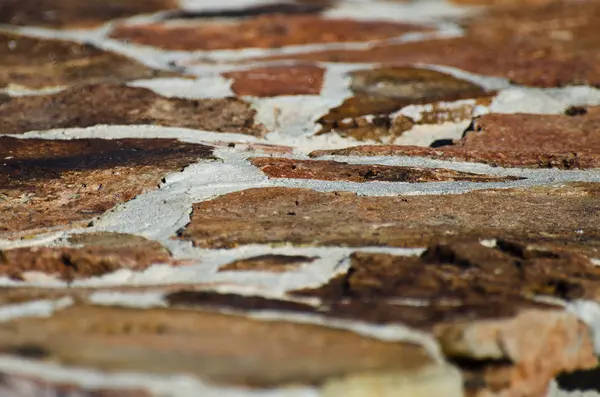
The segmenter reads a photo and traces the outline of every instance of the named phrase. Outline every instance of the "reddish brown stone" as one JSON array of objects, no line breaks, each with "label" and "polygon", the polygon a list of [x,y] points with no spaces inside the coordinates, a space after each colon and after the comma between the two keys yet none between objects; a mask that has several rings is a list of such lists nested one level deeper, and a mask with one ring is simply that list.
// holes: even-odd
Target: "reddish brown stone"
[{"label": "reddish brown stone", "polygon": [[142,270],[153,264],[162,263],[167,263],[171,261],[168,251],[158,243],[141,237],[114,233],[106,233],[91,238],[89,242],[82,247],[77,248],[61,247],[34,247],[0,250],[0,275],[7,276],[22,281],[25,272],[40,272],[69,281],[75,279],[99,276],[121,269]]},{"label": "reddish brown stone", "polygon": [[95,26],[114,19],[129,17],[137,14],[152,13],[159,11],[178,8],[179,2],[175,0],[107,0],[87,2],[83,2],[76,0],[29,0],[24,2],[17,0],[3,0],[0,6],[0,22],[15,25],[34,25],[52,27],[86,28]]},{"label": "reddish brown stone", "polygon": [[165,299],[171,307],[193,307],[210,308],[214,310],[222,309],[245,310],[243,311],[268,310],[291,311],[303,312],[312,311],[312,306],[302,303],[286,300],[265,298],[260,296],[251,296],[231,294],[223,294],[211,291],[204,291],[182,290],[168,294]]},{"label": "reddish brown stone", "polygon": [[233,92],[239,95],[246,95],[260,97],[269,97],[283,95],[319,95],[323,81],[324,69],[315,65],[307,64],[297,64],[299,65],[281,66],[274,66],[257,68],[231,72],[223,74],[224,78],[233,79],[232,88]]},{"label": "reddish brown stone", "polygon": [[333,161],[299,160],[283,158],[263,157],[250,158],[251,163],[259,168],[270,178],[291,178],[359,182],[377,181],[396,182],[412,182],[462,181],[477,182],[498,182],[522,179],[517,177],[499,177],[456,171],[448,169],[427,168],[396,166],[351,164]]},{"label": "reddish brown stone", "polygon": [[202,158],[212,158],[212,148],[202,145],[185,143],[170,139],[138,139],[104,140],[96,139],[66,140],[19,139],[0,136],[0,226],[0,236],[13,232],[28,232],[49,228],[66,228],[87,223],[116,205],[129,200],[142,193],[156,188],[166,174],[176,172]]},{"label": "reddish brown stone", "polygon": [[489,114],[476,119],[464,138],[452,145],[436,148],[390,145],[354,147],[343,149],[314,151],[310,155],[314,157],[325,155],[399,156],[403,155],[429,157],[440,159],[480,162],[496,166],[515,167],[574,169],[596,168],[600,166],[600,107],[593,107],[589,110],[575,116],[561,115],[504,114]]},{"label": "reddish brown stone", "polygon": [[6,32],[0,32],[0,89],[9,86],[22,86],[35,89],[73,84],[108,83],[115,83],[131,80],[174,75],[168,72],[154,70],[124,56],[99,49],[90,45],[73,43],[63,41],[28,37]]},{"label": "reddish brown stone", "polygon": [[148,89],[116,85],[97,84],[72,88],[56,94],[18,97],[13,98],[0,104],[0,131],[5,134],[18,134],[33,130],[45,130],[55,128],[88,127],[99,124],[120,125],[157,125],[190,128],[221,132],[233,132],[259,136],[264,132],[264,127],[253,122],[255,113],[248,103],[235,98],[195,100],[163,97]]},{"label": "reddish brown stone", "polygon": [[30,351],[36,350],[36,358],[102,370],[170,374],[189,373],[212,383],[245,385],[264,387],[289,384],[320,384],[328,379],[356,373],[382,371],[408,373],[436,364],[424,348],[416,344],[378,341],[347,331],[317,326],[279,321],[263,322],[242,317],[188,310],[150,309],[145,310],[77,305],[59,311],[49,318],[24,318],[0,324],[0,349],[3,353],[18,354],[26,347]]},{"label": "reddish brown stone", "polygon": [[312,257],[289,255],[267,254],[245,259],[238,260],[225,265],[219,268],[219,272],[226,271],[258,271],[279,272],[283,272],[299,268],[301,265],[312,262],[318,258]]},{"label": "reddish brown stone", "polygon": [[592,183],[582,183],[546,187],[480,190],[462,194],[379,197],[366,197],[347,192],[324,193],[306,189],[284,188],[256,188],[228,194],[194,205],[191,221],[181,233],[181,238],[190,239],[199,247],[222,248],[254,243],[263,244],[287,243],[332,246],[369,246],[423,247],[432,242],[445,242],[467,237],[488,238],[522,238],[535,241],[553,241],[561,245],[574,245],[598,254],[600,247],[600,199],[600,185]]},{"label": "reddish brown stone", "polygon": [[189,23],[178,26],[156,23],[116,26],[110,37],[171,50],[206,50],[260,48],[276,48],[292,45],[302,45],[312,43],[324,43],[366,41],[395,37],[408,32],[427,30],[423,27],[401,23],[385,22],[367,22],[339,19],[327,19],[316,16],[289,16],[276,14],[253,17],[234,22],[209,21]]}]

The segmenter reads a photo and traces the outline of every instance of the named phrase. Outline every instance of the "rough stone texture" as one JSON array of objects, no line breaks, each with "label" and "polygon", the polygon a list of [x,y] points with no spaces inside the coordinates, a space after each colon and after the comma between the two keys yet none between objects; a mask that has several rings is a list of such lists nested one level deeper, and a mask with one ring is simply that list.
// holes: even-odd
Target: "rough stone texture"
[{"label": "rough stone texture", "polygon": [[[365,41],[390,38],[409,32],[426,30],[426,28],[408,24],[378,21],[365,22],[341,19],[327,19],[312,15],[288,16],[276,14],[272,15],[263,15],[232,22],[218,22],[208,21],[174,25],[155,24],[119,25],[113,31],[110,37],[170,50],[205,50],[259,48],[277,48],[290,45],[301,45],[313,43],[324,43]],[[232,35],[232,30],[239,34]]]},{"label": "rough stone texture", "polygon": [[147,67],[127,57],[114,53],[102,50],[90,45],[73,43],[64,41],[28,37],[6,32],[0,32],[0,88],[11,86],[19,86],[36,89],[74,84],[107,83],[115,83],[131,80],[173,75],[173,73],[155,70]]},{"label": "rough stone texture", "polygon": [[179,2],[175,0],[108,0],[83,2],[76,0],[29,0],[24,2],[17,0],[3,0],[0,6],[0,23],[16,25],[33,25],[57,28],[67,27],[72,28],[83,28],[92,27],[114,19],[128,17],[139,14],[153,13],[159,11],[178,8]]},{"label": "rough stone texture", "polygon": [[293,3],[283,2],[279,2],[252,5],[252,3],[246,7],[234,8],[228,8],[212,10],[181,10],[170,13],[166,19],[182,19],[205,18],[225,18],[248,17],[273,14],[286,15],[318,14],[327,8],[329,1],[322,1],[318,0],[316,1],[303,2],[299,1]]},{"label": "rough stone texture", "polygon": [[23,281],[29,272],[40,272],[69,281],[76,279],[100,276],[121,269],[142,270],[153,264],[171,263],[169,252],[158,243],[141,237],[115,233],[105,233],[87,236],[83,235],[77,235],[80,248],[60,247],[34,247],[0,250],[0,275]]},{"label": "rough stone texture", "polygon": [[235,98],[193,100],[163,97],[148,89],[116,85],[97,84],[72,88],[52,95],[17,97],[0,104],[0,132],[7,134],[17,134],[35,130],[43,130],[55,128],[85,127],[101,124],[126,125],[142,125],[146,124],[189,128],[221,132],[234,132],[260,136],[264,131],[264,127],[254,122],[255,111],[251,109],[248,103]]},{"label": "rough stone texture", "polygon": [[307,304],[287,300],[267,298],[256,296],[241,295],[225,293],[225,294],[209,291],[197,291],[186,289],[168,294],[165,299],[171,307],[203,308],[216,310],[221,309],[229,309],[241,311],[257,311],[272,310],[298,312],[311,312],[314,308]]},{"label": "rough stone texture", "polygon": [[270,97],[282,95],[319,95],[323,81],[324,69],[318,66],[310,64],[298,64],[291,66],[271,66],[224,73],[224,77],[233,80],[231,87],[232,91],[238,95],[244,95],[260,97]]},{"label": "rough stone texture", "polygon": [[579,183],[561,186],[514,189],[499,189],[481,190],[458,195],[431,195],[404,197],[366,197],[346,192],[323,193],[307,189],[283,188],[258,188],[232,193],[194,205],[191,221],[181,233],[181,237],[192,240],[197,246],[219,248],[236,246],[241,244],[289,242],[295,244],[364,246],[369,245],[386,245],[400,247],[422,247],[433,241],[441,242],[471,236],[485,238],[508,237],[523,237],[537,241],[553,241],[559,244],[575,245],[599,252],[600,245],[598,225],[600,213],[599,185],[594,183]]},{"label": "rough stone texture", "polygon": [[437,71],[407,67],[385,67],[371,70],[362,70],[349,73],[352,78],[350,88],[356,94],[317,120],[322,126],[320,133],[335,131],[344,136],[350,136],[360,140],[371,139],[380,140],[387,137],[396,137],[412,127],[416,121],[404,116],[395,116],[391,114],[406,106],[418,104],[431,104],[432,108],[429,115],[419,122],[424,123],[430,122],[438,123],[445,118],[458,119],[471,118],[472,109],[438,117],[434,115],[438,109],[443,113],[448,113],[441,101],[455,101],[461,99],[479,98],[488,95],[482,88],[474,84]]},{"label": "rough stone texture", "polygon": [[49,228],[67,228],[86,223],[120,203],[130,200],[139,194],[156,188],[165,175],[177,171],[203,158],[211,158],[212,149],[208,146],[185,143],[169,139],[154,139],[150,140],[136,139],[109,140],[89,139],[62,141],[0,137],[0,158],[4,159],[0,165],[0,237],[15,232],[34,232]]},{"label": "rough stone texture", "polygon": [[574,169],[596,168],[600,166],[600,107],[591,107],[587,110],[582,108],[573,115],[492,114],[488,114],[474,120],[473,125],[465,132],[465,137],[454,144],[437,148],[387,145],[375,146],[362,146],[344,149],[317,151],[310,154],[314,157],[325,155],[355,155],[370,156],[403,155],[429,157],[441,159],[480,162],[496,166],[515,167]]},{"label": "rough stone texture", "polygon": [[283,272],[296,269],[305,264],[312,262],[318,258],[314,257],[310,257],[298,255],[265,254],[259,256],[238,260],[225,265],[219,268],[219,271],[258,271],[279,272]]},{"label": "rough stone texture", "polygon": [[0,352],[25,355],[30,351],[36,350],[36,358],[112,371],[126,371],[131,370],[162,374],[191,373],[211,382],[259,386],[269,386],[301,382],[319,384],[330,378],[353,373],[385,369],[390,372],[399,371],[405,373],[433,365],[433,361],[422,347],[408,343],[389,343],[360,336],[351,332],[323,327],[274,321],[264,322],[241,317],[182,310],[155,309],[141,310],[79,305],[59,311],[49,319],[30,318],[18,319],[0,325]]},{"label": "rough stone texture", "polygon": [[337,181],[363,182],[374,181],[399,182],[408,182],[412,183],[423,182],[452,181],[483,182],[498,182],[522,179],[517,177],[497,177],[486,175],[456,171],[448,169],[410,167],[400,166],[371,165],[351,164],[333,161],[303,160],[288,159],[284,158],[257,157],[249,159],[251,163],[259,168],[270,178],[286,178],[309,179]]}]

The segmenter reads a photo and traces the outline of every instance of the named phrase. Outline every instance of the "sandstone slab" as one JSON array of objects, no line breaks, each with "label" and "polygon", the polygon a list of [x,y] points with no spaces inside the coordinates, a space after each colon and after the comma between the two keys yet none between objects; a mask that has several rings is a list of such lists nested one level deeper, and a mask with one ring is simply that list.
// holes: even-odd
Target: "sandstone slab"
[{"label": "sandstone slab", "polygon": [[323,155],[398,156],[402,155],[428,157],[440,159],[479,162],[496,166],[542,168],[577,169],[596,168],[600,167],[600,113],[596,107],[573,109],[565,115],[506,114],[488,114],[474,120],[472,125],[465,133],[463,138],[453,144],[436,148],[391,145],[365,146],[335,150],[315,151],[310,156],[317,157]]},{"label": "sandstone slab", "polygon": [[297,65],[275,66],[269,66],[225,73],[222,75],[226,78],[233,80],[231,87],[232,91],[238,95],[244,95],[260,97],[270,97],[282,95],[319,95],[323,83],[324,69],[318,66],[310,64],[299,64]]},{"label": "sandstone slab", "polygon": [[4,0],[0,6],[0,23],[15,25],[29,25],[59,28],[89,28],[114,19],[129,17],[138,14],[146,14],[166,10],[178,8],[179,4],[176,0],[108,0],[85,2],[74,0],[30,0],[25,2],[16,0]]},{"label": "sandstone slab", "polygon": [[[325,43],[367,41],[390,38],[409,32],[426,30],[426,28],[414,25],[400,23],[373,21],[366,22],[344,19],[328,19],[312,15],[281,15],[275,14],[252,17],[237,21],[210,21],[173,24],[155,23],[117,26],[111,33],[111,37],[145,45],[171,50],[189,51],[194,50],[210,50],[256,48],[279,48],[285,46],[315,43]],[[232,30],[238,34],[232,35]]]},{"label": "sandstone slab", "polygon": [[480,190],[463,194],[381,197],[366,197],[347,192],[324,193],[306,189],[284,188],[258,188],[232,193],[194,205],[191,221],[180,233],[182,238],[191,240],[199,247],[222,248],[254,243],[265,244],[285,243],[317,245],[423,247],[432,242],[444,242],[471,236],[481,238],[520,238],[577,246],[597,253],[600,247],[598,183],[580,183],[555,186],[528,188]]},{"label": "sandstone slab", "polygon": [[137,195],[156,188],[167,174],[177,172],[201,159],[212,158],[212,148],[208,146],[185,143],[170,139],[132,139],[112,140],[90,139],[59,141],[36,139],[19,139],[8,137],[0,137],[0,201],[0,235],[5,236],[15,233],[35,232],[55,228],[67,228],[88,223],[116,205],[132,199]]},{"label": "sandstone slab", "polygon": [[29,37],[7,32],[0,32],[0,89],[8,86],[38,89],[76,84],[107,83],[115,83],[132,80],[174,75],[173,73],[151,69],[133,60],[122,55],[100,49],[88,44],[81,44],[57,40]]},{"label": "sandstone slab", "polygon": [[255,157],[250,159],[251,163],[258,168],[270,178],[286,178],[309,179],[337,181],[364,182],[373,181],[396,182],[408,182],[412,183],[425,182],[454,181],[481,182],[501,182],[522,179],[517,177],[499,177],[458,171],[447,169],[395,166],[351,164],[336,161],[298,160],[284,158],[264,157]]},{"label": "sandstone slab", "polygon": [[310,257],[299,255],[267,254],[239,260],[227,264],[219,268],[219,271],[258,271],[279,272],[283,272],[296,269],[300,267],[304,264],[312,262],[318,258],[314,257]]},{"label": "sandstone slab", "polygon": [[197,100],[163,97],[148,89],[118,85],[97,84],[75,87],[55,94],[18,97],[0,103],[0,132],[7,134],[18,134],[34,130],[45,130],[55,128],[87,127],[100,124],[115,125],[157,125],[198,129],[221,132],[233,132],[259,136],[264,132],[264,127],[253,122],[255,113],[248,103],[235,98],[213,99],[201,99]]}]

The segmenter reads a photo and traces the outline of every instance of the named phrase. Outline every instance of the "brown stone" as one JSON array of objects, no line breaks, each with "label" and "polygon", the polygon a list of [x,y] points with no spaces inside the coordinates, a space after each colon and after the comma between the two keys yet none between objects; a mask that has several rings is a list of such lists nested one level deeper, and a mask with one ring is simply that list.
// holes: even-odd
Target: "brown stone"
[{"label": "brown stone", "polygon": [[351,332],[312,325],[272,321],[265,322],[227,315],[184,310],[162,309],[142,310],[78,305],[58,311],[51,318],[24,318],[0,324],[0,351],[17,355],[25,349],[37,351],[36,358],[57,363],[84,366],[106,371],[128,371],[164,374],[186,373],[196,375],[211,382],[265,387],[288,384],[320,384],[328,379],[355,373],[382,371],[408,373],[433,365],[433,361],[422,346],[409,343],[389,343],[360,336]]},{"label": "brown stone", "polygon": [[278,2],[272,3],[250,5],[246,7],[209,10],[180,10],[170,13],[166,19],[182,19],[205,18],[241,18],[272,14],[285,15],[317,14],[325,10],[329,6],[328,1],[302,2],[298,1],[293,3]]},{"label": "brown stone", "polygon": [[99,124],[118,125],[157,125],[198,129],[221,132],[233,132],[259,136],[264,132],[264,127],[253,122],[255,113],[248,103],[235,98],[213,99],[203,99],[195,100],[163,97],[148,89],[116,85],[98,84],[67,89],[56,94],[46,95],[15,97],[0,104],[0,131],[5,134],[18,134],[33,130],[45,130],[55,128],[87,127]]},{"label": "brown stone", "polygon": [[527,240],[556,242],[561,245],[572,245],[598,253],[600,248],[600,204],[599,197],[600,185],[593,183],[577,183],[558,186],[526,188],[479,190],[461,194],[379,197],[360,196],[347,192],[324,193],[307,189],[285,188],[256,188],[228,194],[194,205],[190,223],[182,230],[181,237],[193,241],[196,246],[207,248],[221,248],[249,244],[272,244],[283,243],[334,246],[369,246],[422,247],[434,242],[446,242],[470,236],[480,238],[523,238]]},{"label": "brown stone", "polygon": [[222,74],[224,77],[233,80],[231,87],[232,91],[238,95],[244,95],[260,97],[270,97],[282,95],[319,95],[323,83],[324,69],[318,66],[310,64],[296,64],[298,65],[278,66],[270,66],[230,72]]},{"label": "brown stone", "polygon": [[575,115],[488,114],[474,120],[473,124],[462,139],[452,145],[436,148],[391,145],[371,146],[362,146],[351,148],[311,152],[311,157],[326,155],[396,156],[402,155],[428,157],[440,159],[479,162],[496,166],[515,167],[574,169],[596,168],[600,167],[600,107],[592,107]]},{"label": "brown stone", "polygon": [[[112,38],[120,39],[170,50],[208,50],[258,48],[278,48],[291,45],[301,45],[313,43],[325,43],[367,41],[390,38],[410,32],[427,30],[423,27],[401,23],[385,22],[365,22],[341,19],[328,19],[311,15],[274,15],[262,15],[231,22],[215,21],[192,22],[176,25],[156,23],[117,26],[111,34]],[[232,35],[233,30],[236,34]]]},{"label": "brown stone", "polygon": [[171,307],[193,307],[217,310],[222,309],[230,309],[244,311],[260,311],[271,310],[297,312],[311,312],[314,308],[306,304],[287,300],[266,298],[259,296],[253,296],[230,294],[227,293],[223,294],[211,291],[180,290],[167,295],[165,299]]},{"label": "brown stone", "polygon": [[288,255],[267,254],[238,260],[225,265],[219,268],[219,272],[226,271],[258,271],[279,272],[283,272],[296,269],[300,267],[304,264],[312,262],[318,258],[314,257],[310,257],[298,255]]},{"label": "brown stone", "polygon": [[153,13],[159,11],[178,8],[179,4],[176,0],[107,0],[88,2],[82,2],[75,0],[29,0],[25,2],[14,0],[3,0],[0,6],[0,23],[16,25],[33,25],[57,28],[67,27],[72,28],[90,28],[111,20],[128,17],[139,14]]},{"label": "brown stone", "polygon": [[377,181],[394,182],[409,182],[413,183],[422,182],[455,181],[482,182],[498,182],[524,179],[516,177],[499,177],[458,171],[447,169],[413,167],[403,166],[398,166],[350,164],[341,162],[332,161],[298,160],[285,158],[263,157],[250,158],[251,163],[259,168],[270,178],[288,178],[359,182]]},{"label": "brown stone", "polygon": [[142,237],[116,233],[104,233],[94,236],[78,235],[80,247],[76,248],[64,247],[32,247],[0,250],[0,275],[23,281],[26,272],[41,272],[68,281],[81,278],[96,277],[122,269],[128,269],[136,271],[143,270],[153,264],[163,263],[170,263],[171,259],[168,251],[157,242],[148,240]]},{"label": "brown stone", "polygon": [[0,236],[4,237],[12,232],[31,233],[50,228],[66,228],[83,225],[118,204],[129,200],[142,193],[155,189],[167,174],[177,172],[201,159],[212,158],[212,148],[204,145],[185,143],[170,139],[128,139],[110,140],[92,139],[68,140],[18,139],[9,137],[0,137],[0,228]]},{"label": "brown stone", "polygon": [[6,32],[0,32],[0,89],[9,86],[20,86],[37,89],[75,84],[108,83],[115,83],[132,80],[174,75],[173,73],[151,69],[125,56],[99,49],[91,45],[74,43],[63,41],[28,37]]}]

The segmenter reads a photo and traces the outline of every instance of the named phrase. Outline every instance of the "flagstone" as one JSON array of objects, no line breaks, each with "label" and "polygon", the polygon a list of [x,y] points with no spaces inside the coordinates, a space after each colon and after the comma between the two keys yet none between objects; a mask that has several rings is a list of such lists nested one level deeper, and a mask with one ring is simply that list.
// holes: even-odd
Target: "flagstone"
[{"label": "flagstone", "polygon": [[37,89],[65,86],[75,84],[112,83],[156,77],[168,77],[176,74],[171,72],[152,69],[125,56],[112,52],[100,49],[89,44],[83,44],[59,40],[29,37],[7,32],[0,32],[0,89],[5,87]]},{"label": "flagstone", "polygon": [[318,257],[311,257],[299,255],[266,254],[253,257],[237,260],[220,267],[218,272],[227,271],[258,271],[279,272],[283,272],[296,269],[305,264],[315,261]]},{"label": "flagstone", "polygon": [[0,197],[0,236],[39,232],[43,230],[60,229],[84,225],[119,204],[132,199],[137,195],[157,188],[164,177],[202,159],[212,158],[212,148],[204,145],[185,143],[172,139],[126,139],[112,140],[90,139],[68,140],[19,139],[8,137],[0,137]]},{"label": "flagstone", "polygon": [[87,127],[100,124],[111,125],[157,125],[223,132],[232,132],[260,136],[265,132],[264,127],[254,122],[255,112],[248,103],[236,98],[210,99],[201,99],[195,100],[163,97],[146,88],[132,87],[121,85],[96,84],[71,88],[55,94],[18,97],[0,103],[0,132],[7,134],[19,134],[34,130],[45,130],[57,128]]},{"label": "flagstone", "polygon": [[519,180],[524,178],[507,176],[501,177],[464,172],[447,169],[397,166],[350,164],[342,162],[318,160],[300,160],[270,157],[255,157],[250,159],[251,164],[257,167],[270,178],[286,178],[309,179],[337,181],[364,182],[374,181],[395,182],[408,182],[412,183],[423,182],[454,181],[479,182],[498,182]]}]

